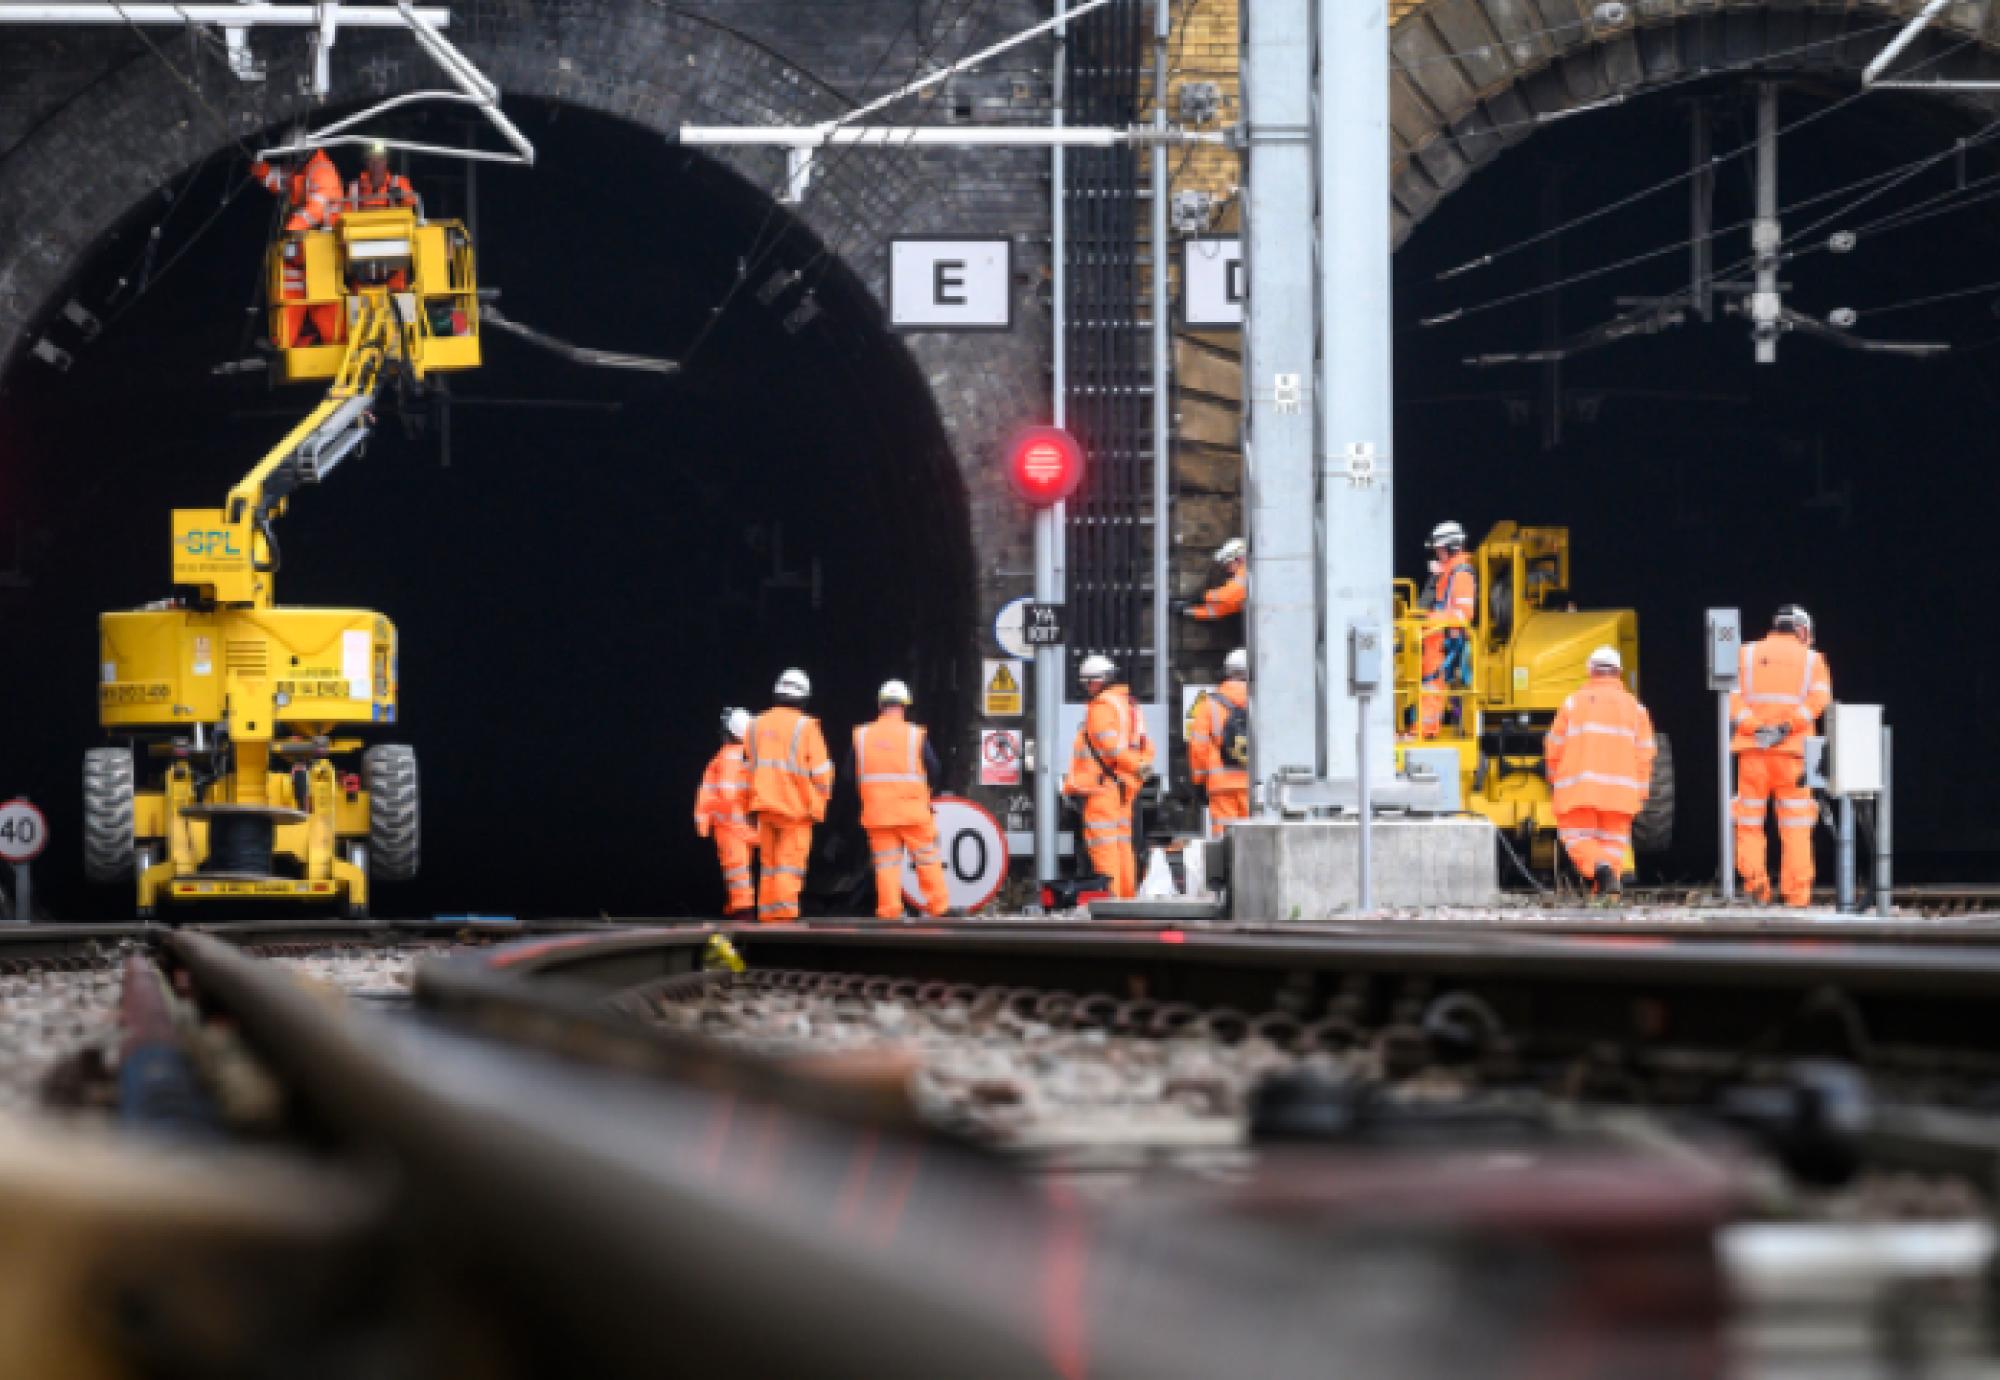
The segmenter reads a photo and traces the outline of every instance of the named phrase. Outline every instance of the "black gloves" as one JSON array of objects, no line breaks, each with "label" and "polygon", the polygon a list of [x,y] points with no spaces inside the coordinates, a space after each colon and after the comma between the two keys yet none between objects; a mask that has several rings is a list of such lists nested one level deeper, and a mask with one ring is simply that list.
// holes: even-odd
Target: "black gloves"
[{"label": "black gloves", "polygon": [[1753,735],[1758,747],[1765,749],[1775,748],[1791,734],[1792,725],[1788,722],[1758,728]]}]

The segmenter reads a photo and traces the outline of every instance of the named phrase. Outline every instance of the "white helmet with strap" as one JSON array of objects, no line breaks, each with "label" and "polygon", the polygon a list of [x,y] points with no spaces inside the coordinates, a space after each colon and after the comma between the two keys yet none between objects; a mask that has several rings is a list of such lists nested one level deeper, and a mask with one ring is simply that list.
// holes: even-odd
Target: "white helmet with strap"
[{"label": "white helmet with strap", "polygon": [[1623,667],[1621,655],[1615,647],[1608,645],[1597,647],[1590,655],[1587,663],[1589,671],[1596,672],[1603,671],[1622,674]]},{"label": "white helmet with strap", "polygon": [[803,671],[793,668],[783,672],[775,684],[774,693],[780,699],[802,700],[809,699],[811,692],[810,680]]},{"label": "white helmet with strap", "polygon": [[1455,521],[1445,521],[1436,525],[1431,533],[1427,544],[1432,547],[1442,546],[1454,550],[1462,549],[1466,540],[1464,529]]},{"label": "white helmet with strap", "polygon": [[1237,537],[1225,542],[1214,554],[1214,561],[1219,564],[1225,564],[1246,559],[1248,549],[1247,543],[1243,538]]},{"label": "white helmet with strap", "polygon": [[1079,668],[1079,676],[1082,681],[1108,680],[1118,672],[1118,666],[1110,657],[1100,654],[1093,654],[1085,658]]},{"label": "white helmet with strap", "polygon": [[1779,608],[1774,616],[1773,625],[1778,630],[1795,632],[1809,642],[1813,639],[1814,627],[1812,617],[1806,609],[1796,604],[1788,604]]},{"label": "white helmet with strap", "polygon": [[907,707],[913,703],[911,693],[905,682],[898,679],[891,679],[882,684],[878,692],[878,705],[896,704]]},{"label": "white helmet with strap", "polygon": [[748,711],[742,708],[732,707],[722,713],[722,727],[729,736],[738,741],[742,741],[746,735],[751,722],[751,716]]},{"label": "white helmet with strap", "polygon": [[1246,649],[1239,649],[1232,650],[1224,659],[1225,679],[1247,679],[1249,668]]}]

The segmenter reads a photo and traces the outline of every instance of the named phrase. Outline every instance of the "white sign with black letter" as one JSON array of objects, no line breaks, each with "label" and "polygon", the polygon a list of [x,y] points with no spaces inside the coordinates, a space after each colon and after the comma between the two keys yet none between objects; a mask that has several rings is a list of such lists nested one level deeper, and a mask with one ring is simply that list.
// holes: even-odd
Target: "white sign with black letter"
[{"label": "white sign with black letter", "polygon": [[[951,908],[970,913],[989,903],[1007,874],[1009,855],[1006,835],[993,815],[979,805],[958,797],[938,797],[933,800],[937,837]],[[921,906],[923,900],[913,864],[906,852],[903,879],[905,895],[912,905]]]},{"label": "white sign with black letter", "polygon": [[889,307],[892,329],[904,331],[1002,331],[1011,328],[1011,241],[1004,238],[895,238],[890,245]]},{"label": "white sign with black letter", "polygon": [[1238,329],[1243,323],[1245,284],[1241,239],[1233,237],[1196,237],[1183,241],[1184,322],[1190,329]]}]

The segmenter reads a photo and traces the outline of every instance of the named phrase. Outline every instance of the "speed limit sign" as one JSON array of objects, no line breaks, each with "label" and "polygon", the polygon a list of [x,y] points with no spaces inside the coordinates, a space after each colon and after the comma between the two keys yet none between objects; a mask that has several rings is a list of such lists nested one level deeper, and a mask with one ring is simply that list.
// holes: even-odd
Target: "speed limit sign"
[{"label": "speed limit sign", "polygon": [[[933,801],[938,843],[950,905],[954,909],[970,913],[987,904],[998,891],[1007,874],[1009,856],[1005,835],[995,817],[981,806],[958,797],[938,797]],[[913,864],[906,852],[902,886],[911,906],[921,908],[923,899]]]},{"label": "speed limit sign", "polygon": [[0,861],[24,865],[39,857],[47,844],[47,823],[40,809],[26,800],[17,798],[0,805]]}]

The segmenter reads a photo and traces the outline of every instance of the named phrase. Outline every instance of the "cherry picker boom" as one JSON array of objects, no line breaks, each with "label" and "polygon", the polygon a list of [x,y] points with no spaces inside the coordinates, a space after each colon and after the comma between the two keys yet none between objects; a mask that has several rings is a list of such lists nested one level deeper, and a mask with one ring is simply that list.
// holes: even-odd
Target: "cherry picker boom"
[{"label": "cherry picker boom", "polygon": [[397,632],[388,617],[364,609],[280,607],[273,591],[281,553],[275,525],[299,487],[319,482],[365,445],[383,389],[417,390],[431,374],[479,367],[479,303],[471,240],[457,221],[426,221],[415,207],[347,212],[331,229],[286,233],[272,246],[267,264],[270,332],[277,376],[286,381],[331,380],[326,397],[229,492],[222,508],[174,511],[173,580],[192,594],[100,617],[99,720],[116,741],[87,753],[84,773],[86,871],[93,880],[133,885],[142,917],[169,903],[233,900],[328,903],[365,915],[374,883],[409,880],[419,865],[419,815],[415,754],[404,744],[378,743],[361,752],[359,773],[345,769],[363,742],[342,732],[395,724],[399,686]]}]

